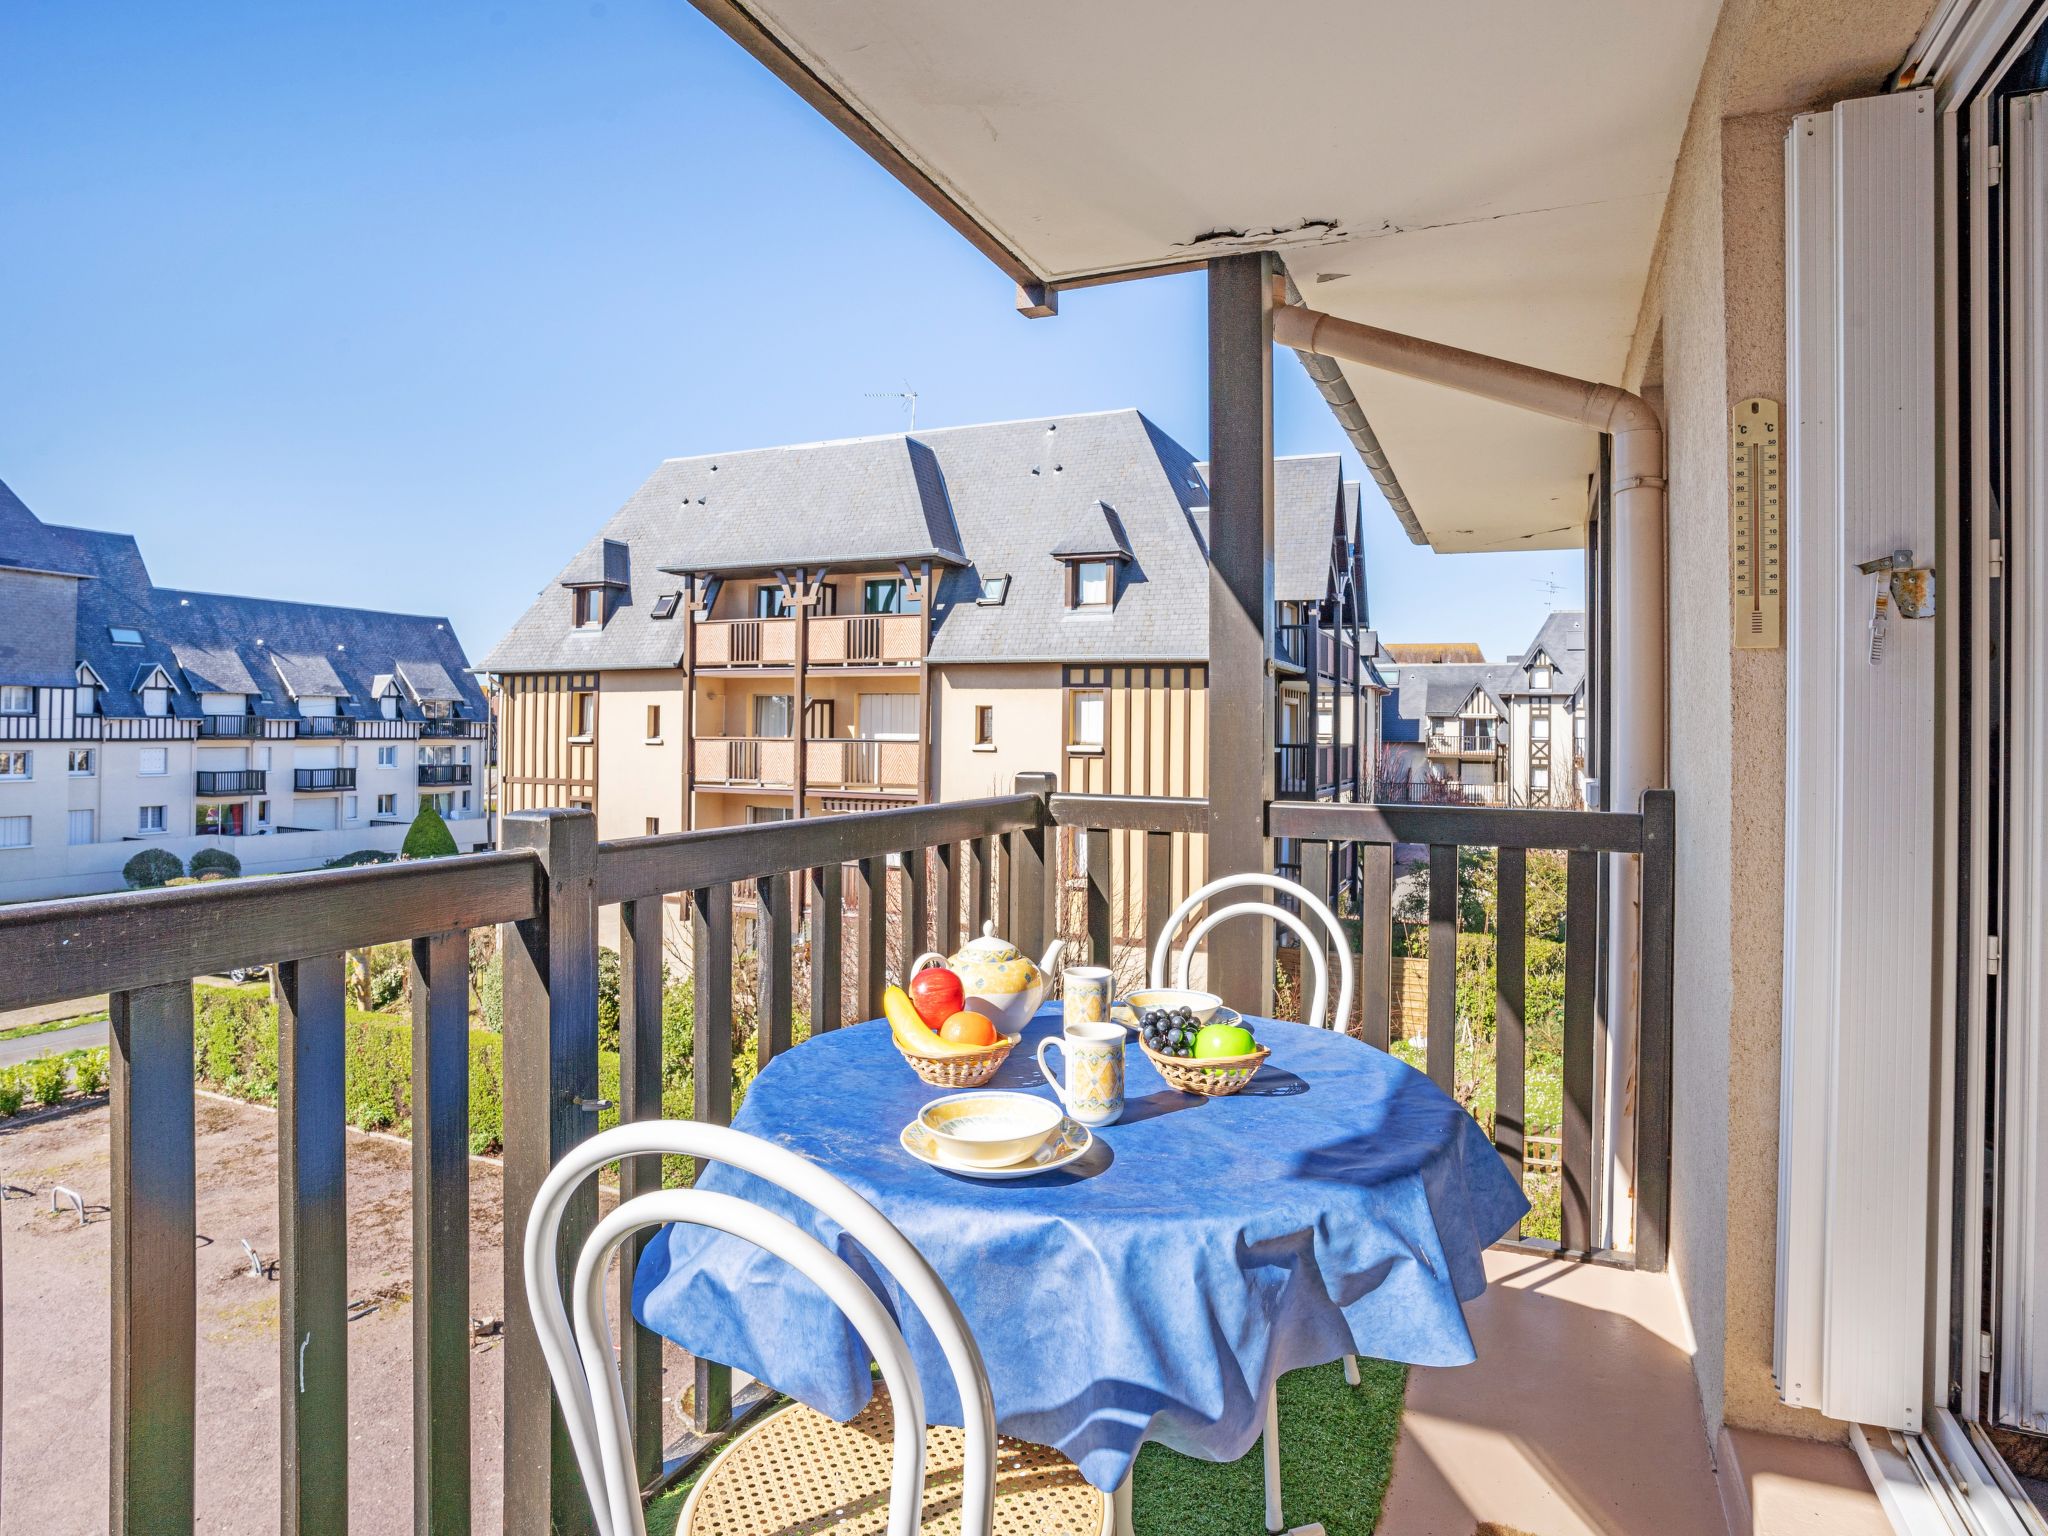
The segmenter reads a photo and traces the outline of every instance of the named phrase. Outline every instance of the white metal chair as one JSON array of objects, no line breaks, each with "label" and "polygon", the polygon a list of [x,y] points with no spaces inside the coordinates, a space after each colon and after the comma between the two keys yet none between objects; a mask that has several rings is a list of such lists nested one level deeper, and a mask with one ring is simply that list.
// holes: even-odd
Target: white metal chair
[{"label": "white metal chair", "polygon": [[1161,930],[1151,958],[1150,983],[1154,988],[1166,986],[1166,963],[1174,936],[1190,915],[1217,893],[1240,889],[1256,889],[1291,896],[1320,921],[1339,962],[1339,988],[1334,1015],[1325,1012],[1328,978],[1322,945],[1306,919],[1271,902],[1251,901],[1234,903],[1209,912],[1197,924],[1179,951],[1173,986],[1186,987],[1192,954],[1209,932],[1224,921],[1247,916],[1264,916],[1292,930],[1300,941],[1303,953],[1312,966],[1315,984],[1312,1006],[1301,1021],[1318,1028],[1343,1028],[1349,1016],[1354,989],[1354,969],[1346,936],[1333,910],[1306,887],[1279,875],[1248,873],[1219,877],[1193,892],[1177,906]]},{"label": "white metal chair", "polygon": [[[620,1126],[576,1146],[549,1174],[534,1202],[525,1237],[524,1270],[530,1308],[601,1536],[646,1536],[627,1408],[606,1305],[607,1271],[627,1237],[646,1227],[686,1222],[734,1234],[781,1258],[815,1282],[848,1319],[879,1365],[894,1426],[887,1484],[887,1536],[916,1536],[922,1527],[926,1456],[924,1397],[913,1358],[888,1310],[851,1267],[817,1240],[781,1216],[732,1196],[696,1189],[661,1190],[626,1201],[600,1221],[578,1257],[571,1288],[573,1324],[555,1271],[561,1223],[572,1193],[600,1166],[628,1157],[659,1154],[709,1159],[738,1167],[784,1189],[835,1222],[908,1294],[931,1328],[954,1379],[964,1413],[959,1530],[969,1536],[992,1536],[998,1515],[1019,1502],[1062,1498],[1068,1508],[1094,1508],[1097,1530],[1108,1527],[1108,1503],[1055,1453],[1009,1444],[999,1473],[992,1397],[978,1347],[945,1284],[887,1218],[839,1179],[786,1149],[726,1126],[655,1120]],[[814,1461],[831,1458],[833,1436],[862,1472],[875,1457],[866,1416],[847,1427],[796,1404],[729,1441],[693,1490],[677,1531],[691,1533],[701,1502],[728,1471],[742,1494],[773,1491],[789,1471],[748,1460],[750,1448],[789,1450],[793,1428]],[[879,1503],[880,1487],[853,1490]]]},{"label": "white metal chair", "polygon": [[[1328,974],[1322,944],[1306,919],[1270,901],[1243,901],[1209,911],[1195,926],[1178,953],[1174,985],[1186,987],[1192,954],[1208,933],[1222,922],[1243,917],[1265,917],[1295,932],[1314,978],[1313,1002],[1301,1021],[1317,1028],[1342,1028],[1349,1018],[1354,989],[1354,968],[1346,936],[1333,910],[1305,886],[1281,876],[1249,873],[1219,877],[1191,893],[1173,912],[1161,930],[1151,958],[1150,978],[1152,987],[1166,986],[1166,963],[1174,936],[1194,911],[1220,892],[1248,888],[1291,896],[1320,922],[1339,961],[1339,988],[1334,1015],[1326,1012]],[[1282,1528],[1277,1389],[1268,1396],[1263,1451],[1267,1530],[1278,1533]],[[1344,1356],[1345,1380],[1354,1387],[1361,1383],[1356,1355]]]}]

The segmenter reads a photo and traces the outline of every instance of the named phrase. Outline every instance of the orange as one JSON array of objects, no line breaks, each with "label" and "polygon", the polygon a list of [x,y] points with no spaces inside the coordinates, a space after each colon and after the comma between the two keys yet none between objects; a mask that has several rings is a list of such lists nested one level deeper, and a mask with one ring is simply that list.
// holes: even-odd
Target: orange
[{"label": "orange", "polygon": [[938,1033],[941,1040],[954,1044],[970,1046],[995,1046],[1001,1038],[993,1022],[982,1014],[964,1010],[954,1013],[945,1020]]}]

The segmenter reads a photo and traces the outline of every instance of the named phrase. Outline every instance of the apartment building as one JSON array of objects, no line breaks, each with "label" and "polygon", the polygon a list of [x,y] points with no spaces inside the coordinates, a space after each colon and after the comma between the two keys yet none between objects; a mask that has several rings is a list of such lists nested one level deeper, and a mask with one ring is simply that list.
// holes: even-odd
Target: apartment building
[{"label": "apartment building", "polygon": [[1469,660],[1407,661],[1404,656],[1479,654],[1469,644],[1385,646],[1376,659],[1389,687],[1381,704],[1384,751],[1380,754],[1374,797],[1384,800],[1451,801],[1527,806],[1574,807],[1583,804],[1588,720],[1585,613],[1564,610],[1549,615],[1528,648],[1501,665]]},{"label": "apartment building", "polygon": [[228,849],[250,873],[309,868],[358,849],[395,852],[423,800],[436,804],[463,848],[489,845],[482,773],[489,726],[485,700],[446,619],[158,588],[130,535],[46,524],[0,483],[0,903],[120,888],[123,866],[141,847],[164,847],[185,860],[205,848]]},{"label": "apartment building", "polygon": [[[1203,464],[1137,411],[1121,410],[667,460],[556,577],[483,664],[500,684],[504,808],[592,805],[604,838],[1007,792],[1020,772],[1051,772],[1070,790],[1197,796],[1205,792],[1208,489]],[[1333,453],[1278,461],[1272,673],[1280,698],[1276,777],[1301,795],[1355,795],[1378,736],[1356,492]]]}]

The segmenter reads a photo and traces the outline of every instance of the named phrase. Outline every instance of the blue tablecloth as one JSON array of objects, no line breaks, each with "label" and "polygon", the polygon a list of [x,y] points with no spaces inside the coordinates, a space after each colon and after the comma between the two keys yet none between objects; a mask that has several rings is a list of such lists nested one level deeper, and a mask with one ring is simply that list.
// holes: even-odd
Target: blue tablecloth
[{"label": "blue tablecloth", "polygon": [[[1126,1115],[1069,1169],[1012,1182],[976,1181],[927,1168],[902,1150],[897,1133],[937,1091],[913,1077],[882,1024],[874,1021],[815,1038],[772,1062],[752,1087],[734,1124],[819,1162],[874,1202],[928,1259],[962,1306],[988,1367],[1001,1432],[1061,1449],[1097,1488],[1117,1487],[1145,1439],[1216,1461],[1241,1457],[1260,1435],[1265,1391],[1278,1374],[1348,1353],[1446,1367],[1475,1358],[1460,1304],[1483,1291],[1482,1250],[1521,1219],[1528,1204],[1476,1123],[1421,1073],[1357,1040],[1282,1022],[1257,1025],[1273,1057],[1239,1096],[1203,1100],[1169,1090],[1134,1041],[1129,1052]],[[695,1354],[727,1363],[840,1420],[852,1417],[871,1395],[868,1354],[818,1289],[783,1263],[732,1237],[674,1226],[650,1241],[635,1276],[634,1307],[642,1322]],[[932,1423],[962,1422],[951,1378],[924,1322],[839,1229],[756,1178],[714,1165],[702,1186],[751,1199],[791,1218],[840,1254],[886,1298],[916,1356]],[[991,1087],[1049,1093],[1031,1057],[1039,1038],[1060,1028],[1056,1006],[1041,1011]]]}]

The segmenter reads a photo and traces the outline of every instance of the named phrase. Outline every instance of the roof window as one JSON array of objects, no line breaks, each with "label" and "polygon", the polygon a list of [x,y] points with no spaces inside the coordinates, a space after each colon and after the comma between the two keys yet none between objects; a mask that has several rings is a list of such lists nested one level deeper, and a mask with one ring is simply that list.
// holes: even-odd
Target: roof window
[{"label": "roof window", "polygon": [[110,640],[113,644],[125,646],[140,646],[143,642],[141,634],[137,629],[110,625],[108,632]]},{"label": "roof window", "polygon": [[676,612],[680,602],[681,593],[667,593],[658,598],[652,610],[651,617],[655,620],[667,620],[672,618]]}]

